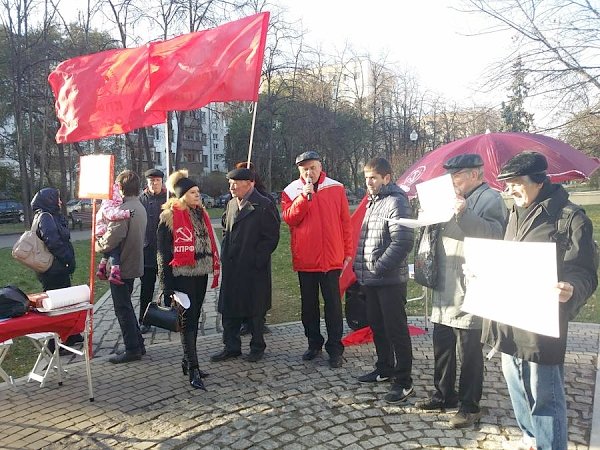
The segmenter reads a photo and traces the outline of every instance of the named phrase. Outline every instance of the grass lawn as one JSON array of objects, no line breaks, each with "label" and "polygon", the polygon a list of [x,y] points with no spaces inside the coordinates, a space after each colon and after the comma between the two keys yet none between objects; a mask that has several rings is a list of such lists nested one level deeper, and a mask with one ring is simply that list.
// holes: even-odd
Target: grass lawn
[{"label": "grass lawn", "polygon": [[[272,258],[273,301],[273,305],[267,316],[267,321],[272,324],[300,320],[300,298],[297,274],[291,269],[290,240],[290,234],[287,225],[282,224],[279,245]],[[26,292],[39,292],[41,287],[33,272],[14,262],[10,254],[10,249],[0,249],[0,286],[15,284]],[[33,348],[27,339],[18,338],[13,346],[4,364],[8,371],[15,376],[24,376],[33,364]],[[85,241],[74,242],[77,259],[77,267],[74,277],[73,284],[88,284],[89,254],[89,242]],[[600,301],[598,291],[590,298],[576,319],[583,322],[600,323]],[[585,206],[587,213],[594,223],[594,238],[600,242],[600,205]],[[408,315],[422,316],[424,312],[424,300],[409,303],[407,307]],[[108,289],[108,282],[96,280],[95,296],[96,300]],[[409,299],[422,295],[422,287],[411,281],[409,285]],[[212,218],[217,218],[221,216],[223,210],[219,208],[213,208],[208,211]],[[0,225],[1,234],[6,225]]]}]

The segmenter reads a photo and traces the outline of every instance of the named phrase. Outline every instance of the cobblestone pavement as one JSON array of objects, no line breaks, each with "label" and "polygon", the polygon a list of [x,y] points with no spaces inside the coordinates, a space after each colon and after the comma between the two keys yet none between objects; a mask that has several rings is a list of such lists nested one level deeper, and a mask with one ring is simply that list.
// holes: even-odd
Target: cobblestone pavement
[{"label": "cobblestone pavement", "polygon": [[[85,366],[79,358],[68,365],[68,375],[62,386],[57,386],[54,374],[44,388],[24,379],[18,380],[16,387],[0,385],[0,449],[46,448],[59,449],[155,448],[160,449],[359,449],[462,448],[500,449],[507,440],[516,441],[519,436],[497,356],[487,362],[483,402],[485,414],[479,425],[460,430],[451,429],[447,423],[452,413],[423,413],[413,407],[414,401],[427,397],[432,385],[433,357],[430,333],[413,338],[415,395],[405,405],[391,406],[381,400],[389,388],[389,383],[366,385],[356,382],[356,376],[372,369],[375,351],[372,344],[346,348],[344,368],[330,370],[325,356],[309,363],[300,360],[307,343],[300,323],[271,325],[272,333],[266,336],[268,346],[265,358],[257,363],[249,363],[240,358],[220,363],[209,363],[209,356],[222,348],[218,318],[215,311],[216,291],[209,291],[205,304],[198,346],[201,368],[211,374],[206,380],[208,392],[194,391],[180,370],[181,348],[177,335],[157,330],[147,336],[147,354],[142,361],[119,365],[111,365],[106,357],[122,344],[109,296],[98,302],[94,317],[94,348],[96,356],[92,362],[95,402],[88,402]],[[569,449],[588,449],[592,424],[600,325],[572,324],[565,373],[569,409]],[[412,317],[411,324],[423,327],[422,319]],[[249,337],[243,339],[244,351],[248,351]],[[133,300],[137,304],[137,286]]]}]

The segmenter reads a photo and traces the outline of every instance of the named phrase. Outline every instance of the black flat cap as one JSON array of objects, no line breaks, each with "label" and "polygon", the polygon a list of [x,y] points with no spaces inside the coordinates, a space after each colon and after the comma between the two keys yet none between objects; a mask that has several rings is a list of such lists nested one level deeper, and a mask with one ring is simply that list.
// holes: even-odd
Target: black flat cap
[{"label": "black flat cap", "polygon": [[536,175],[546,175],[546,172],[548,165],[546,158],[538,152],[526,151],[512,157],[502,168],[496,179],[500,181],[516,177]]},{"label": "black flat cap", "polygon": [[144,175],[145,175],[145,178],[150,178],[155,177],[164,178],[164,174],[161,170],[154,168],[147,170]]},{"label": "black flat cap", "polygon": [[250,169],[246,168],[239,168],[231,171],[227,173],[226,177],[229,179],[234,180],[245,180],[254,181],[254,175],[252,171]]},{"label": "black flat cap", "polygon": [[315,151],[311,150],[303,153],[297,156],[295,163],[297,165],[298,165],[306,161],[312,160],[316,160],[320,161],[321,159],[320,155]]},{"label": "black flat cap", "polygon": [[442,166],[446,169],[448,173],[455,173],[463,169],[480,167],[484,165],[483,161],[480,155],[476,154],[462,154],[451,158]]}]

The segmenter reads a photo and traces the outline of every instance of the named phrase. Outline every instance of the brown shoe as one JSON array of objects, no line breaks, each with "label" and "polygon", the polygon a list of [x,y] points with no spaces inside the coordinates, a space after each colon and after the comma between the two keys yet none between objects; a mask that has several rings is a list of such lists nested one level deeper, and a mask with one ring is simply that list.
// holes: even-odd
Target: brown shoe
[{"label": "brown shoe", "polygon": [[462,411],[459,410],[449,421],[449,425],[453,428],[463,428],[468,427],[474,424],[479,423],[482,416],[483,415],[481,411],[471,413]]}]

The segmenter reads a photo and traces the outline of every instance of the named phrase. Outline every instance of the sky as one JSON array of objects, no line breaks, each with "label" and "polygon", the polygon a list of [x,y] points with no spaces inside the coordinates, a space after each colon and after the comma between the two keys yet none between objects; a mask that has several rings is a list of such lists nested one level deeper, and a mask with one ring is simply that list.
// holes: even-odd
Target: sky
[{"label": "sky", "polygon": [[[503,57],[510,45],[510,34],[476,34],[490,26],[483,16],[464,13],[456,10],[461,7],[461,0],[270,0],[284,10],[287,21],[298,21],[307,32],[307,42],[314,46],[318,44],[333,54],[348,44],[356,51],[369,51],[373,57],[387,56],[387,61],[407,69],[419,79],[421,91],[430,90],[443,95],[447,100],[456,101],[462,106],[499,104],[508,95],[503,88],[491,94],[477,93],[475,89],[480,85],[480,80],[487,66]],[[85,6],[83,0],[60,0],[61,9],[68,11],[66,16]]]},{"label": "sky", "polygon": [[389,61],[398,63],[400,67],[405,67],[418,76],[422,90],[430,89],[462,104],[472,104],[473,100],[489,102],[491,97],[498,103],[505,98],[505,91],[498,92],[493,95],[476,93],[473,88],[477,86],[487,66],[500,59],[506,54],[510,44],[510,34],[477,34],[490,26],[485,17],[457,11],[461,4],[460,0],[371,0],[367,1],[347,0],[274,0],[287,9],[289,18],[301,21],[303,28],[307,29],[309,41],[322,43],[326,48],[343,49],[346,41],[357,50],[369,50],[373,56],[388,54]]}]

